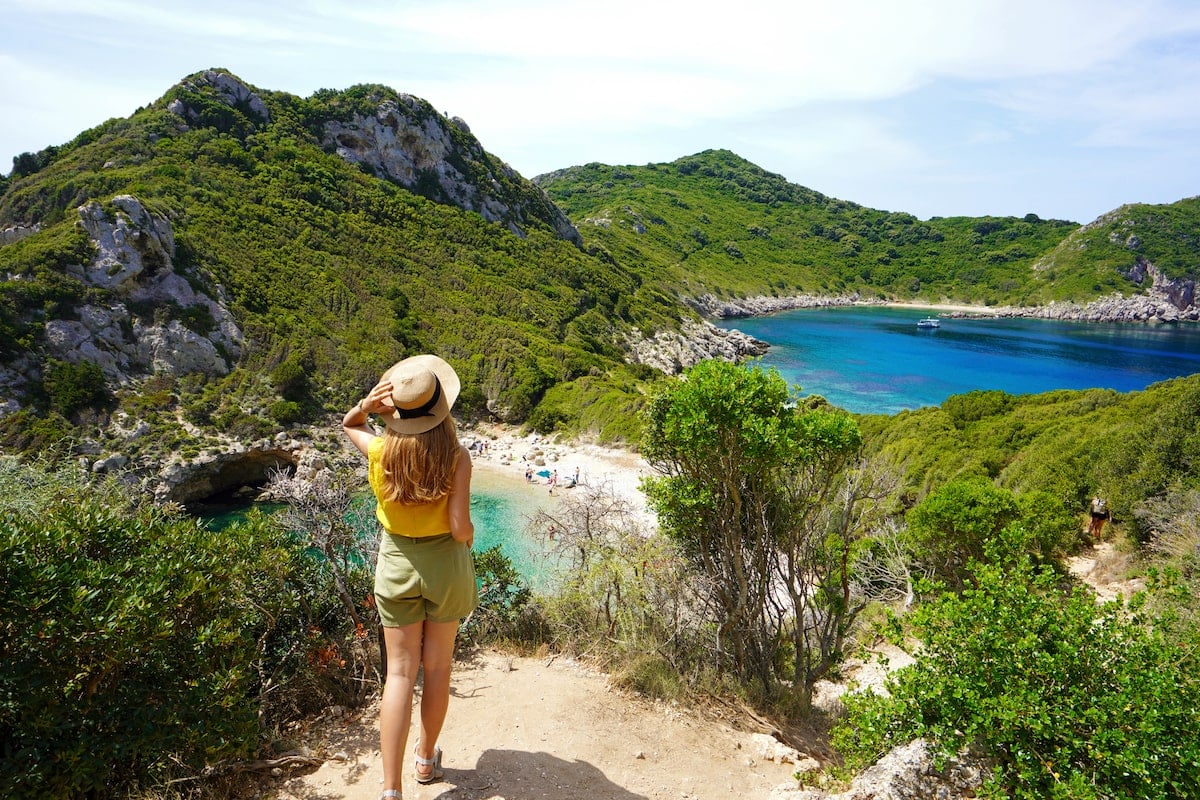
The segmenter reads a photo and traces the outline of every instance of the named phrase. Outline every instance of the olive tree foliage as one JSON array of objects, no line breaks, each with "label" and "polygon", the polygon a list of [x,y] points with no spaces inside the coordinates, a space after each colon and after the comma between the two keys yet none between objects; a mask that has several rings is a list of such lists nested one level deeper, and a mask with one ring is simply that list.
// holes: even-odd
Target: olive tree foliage
[{"label": "olive tree foliage", "polygon": [[700,607],[714,624],[716,664],[745,681],[757,682],[767,698],[778,695],[784,681],[790,681],[802,708],[810,704],[813,685],[841,660],[851,626],[866,602],[853,591],[855,564],[882,505],[870,502],[887,491],[888,484],[859,461],[861,436],[850,414],[825,407],[802,408],[779,373],[756,366],[714,361],[702,362],[653,397],[647,408],[642,452],[657,474],[644,484],[663,531],[676,542],[690,571],[699,578]]}]

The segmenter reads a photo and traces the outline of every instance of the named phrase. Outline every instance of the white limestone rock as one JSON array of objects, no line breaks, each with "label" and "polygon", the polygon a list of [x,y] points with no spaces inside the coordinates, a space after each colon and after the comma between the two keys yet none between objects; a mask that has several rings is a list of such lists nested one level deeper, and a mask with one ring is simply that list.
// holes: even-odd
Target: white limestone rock
[{"label": "white limestone rock", "polygon": [[[446,119],[425,101],[403,93],[398,100],[381,99],[373,115],[356,115],[344,120],[332,120],[325,123],[322,146],[350,162],[367,166],[373,173],[429,197],[479,214],[486,220],[506,225],[516,235],[525,236],[522,226],[537,216],[549,223],[560,237],[581,246],[581,236],[564,214],[548,199],[536,210],[512,204],[502,196],[501,178],[511,183],[524,180],[506,164],[500,165],[501,174],[496,174],[483,149],[472,136],[465,144],[451,133],[450,126],[470,136],[469,127],[461,119]],[[455,164],[480,165],[487,174],[482,182],[464,175]],[[531,190],[541,192],[530,183]]]},{"label": "white limestone rock", "polygon": [[[241,352],[243,335],[225,304],[221,288],[215,287],[211,296],[197,291],[185,277],[174,271],[175,241],[169,220],[149,212],[136,197],[122,195],[112,198],[113,211],[92,200],[79,208],[80,222],[95,245],[96,254],[92,261],[68,269],[85,283],[110,291],[115,302],[105,306],[90,304],[76,308],[77,319],[49,320],[44,331],[48,351],[55,357],[74,362],[85,360],[97,363],[110,381],[124,384],[145,373],[184,374],[198,372],[224,376]],[[213,323],[205,334],[189,329],[168,314],[137,318],[129,309],[132,304],[158,309],[203,309]]]}]

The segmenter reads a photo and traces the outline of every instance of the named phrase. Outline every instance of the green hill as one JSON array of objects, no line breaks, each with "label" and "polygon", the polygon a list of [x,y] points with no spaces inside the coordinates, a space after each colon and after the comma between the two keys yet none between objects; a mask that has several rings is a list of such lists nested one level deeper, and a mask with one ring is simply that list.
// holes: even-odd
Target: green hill
[{"label": "green hill", "polygon": [[[174,269],[201,293],[222,293],[246,340],[240,358],[228,357],[229,375],[159,374],[196,423],[225,429],[236,422],[242,436],[267,433],[284,421],[311,419],[354,401],[389,364],[408,353],[430,349],[446,356],[464,375],[466,412],[524,421],[550,387],[586,378],[595,388],[584,393],[591,403],[606,392],[634,392],[636,380],[616,344],[618,331],[636,324],[648,329],[679,323],[673,301],[642,289],[640,275],[617,264],[600,262],[577,247],[577,234],[543,193],[482,148],[462,123],[447,120],[422,101],[375,85],[320,92],[307,99],[249,88],[224,72],[211,71],[190,77],[146,108],[83,133],[68,145],[19,158],[0,205],[0,227],[36,226],[38,232],[0,248],[4,364],[27,380],[8,382],[41,416],[55,407],[46,390],[45,328],[53,319],[78,319],[82,308],[130,304],[129,328],[173,317],[205,336],[212,320],[171,306],[133,307],[120,291],[80,281],[81,265],[96,254],[80,227],[77,207],[97,200],[111,220],[120,218],[110,198],[130,194],[174,228]],[[371,137],[396,136],[374,150],[400,153],[395,167],[356,161],[352,149]]]},{"label": "green hill", "polygon": [[[20,449],[40,448],[66,430],[119,409],[159,427],[167,446],[181,447],[176,411],[201,429],[245,439],[269,435],[290,422],[316,422],[360,396],[383,369],[407,353],[428,350],[444,354],[463,374],[465,414],[629,438],[651,368],[628,364],[630,342],[693,318],[687,299],[808,294],[1023,305],[1144,291],[1151,268],[1170,278],[1193,278],[1199,273],[1200,201],[1124,207],[1090,225],[1036,218],[932,218],[873,210],[791,183],[724,150],[711,150],[664,164],[619,167],[590,164],[527,180],[483,148],[463,121],[442,116],[428,102],[376,84],[320,91],[307,98],[250,87],[223,70],[208,70],[189,77],[128,118],[108,120],[65,145],[19,156],[0,188],[0,227],[16,230],[0,251],[0,395],[22,408],[4,419],[0,439]],[[120,261],[106,261],[91,223],[143,260],[139,282],[177,273],[195,293],[129,290]],[[205,369],[146,355],[156,337],[209,350]],[[145,221],[134,224],[127,209],[144,209]],[[113,340],[125,350],[96,355]]]},{"label": "green hill", "polygon": [[1200,214],[1194,199],[1165,206],[1125,206],[1082,230],[1073,222],[1026,217],[957,217],[920,220],[910,214],[879,211],[829,197],[768,172],[727,151],[716,150],[682,158],[672,163],[614,167],[594,163],[534,178],[579,226],[586,240],[624,260],[640,260],[655,267],[685,294],[733,297],[749,294],[848,294],[893,299],[982,303],[992,305],[1037,305],[1052,300],[1087,300],[1110,292],[1137,293],[1145,287],[1127,275],[1139,261],[1160,264],[1169,278],[1195,278],[1200,272]]}]

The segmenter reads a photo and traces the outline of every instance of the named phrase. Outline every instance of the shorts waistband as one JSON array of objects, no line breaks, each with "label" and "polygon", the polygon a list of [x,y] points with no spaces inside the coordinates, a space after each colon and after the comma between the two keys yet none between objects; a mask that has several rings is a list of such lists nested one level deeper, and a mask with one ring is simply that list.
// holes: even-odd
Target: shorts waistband
[{"label": "shorts waistband", "polygon": [[404,541],[406,543],[416,544],[437,541],[441,541],[453,535],[449,532],[427,536],[413,537],[391,533],[391,532],[381,528],[383,533],[395,539]]}]

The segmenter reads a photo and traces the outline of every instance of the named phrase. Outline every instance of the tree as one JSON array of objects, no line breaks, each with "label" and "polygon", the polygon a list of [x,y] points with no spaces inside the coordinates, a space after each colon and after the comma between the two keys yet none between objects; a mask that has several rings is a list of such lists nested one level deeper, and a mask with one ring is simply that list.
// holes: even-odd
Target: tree
[{"label": "tree", "polygon": [[76,363],[52,359],[46,366],[42,384],[52,409],[59,412],[65,417],[70,418],[83,409],[100,407],[111,402],[111,394],[107,387],[102,369],[92,361],[80,361]]},{"label": "tree", "polygon": [[[810,703],[812,686],[840,657],[845,633],[862,606],[849,598],[855,550],[871,521],[862,504],[880,485],[862,470],[850,469],[861,443],[857,426],[848,414],[823,407],[797,409],[792,392],[777,371],[712,360],[689,369],[682,380],[668,384],[648,404],[642,452],[659,475],[646,481],[646,491],[664,532],[676,541],[697,582],[703,608],[715,625],[717,664],[744,679],[759,682],[766,697],[776,696],[780,679],[789,675],[803,705]],[[781,640],[789,641],[788,658],[778,659]]]},{"label": "tree", "polygon": [[987,478],[967,478],[949,482],[930,494],[906,515],[909,530],[915,540],[919,558],[926,562],[934,574],[958,588],[962,587],[967,565],[971,559],[982,559],[986,543],[995,538],[1005,526],[1019,518],[1019,505],[1010,491],[996,487]]}]

